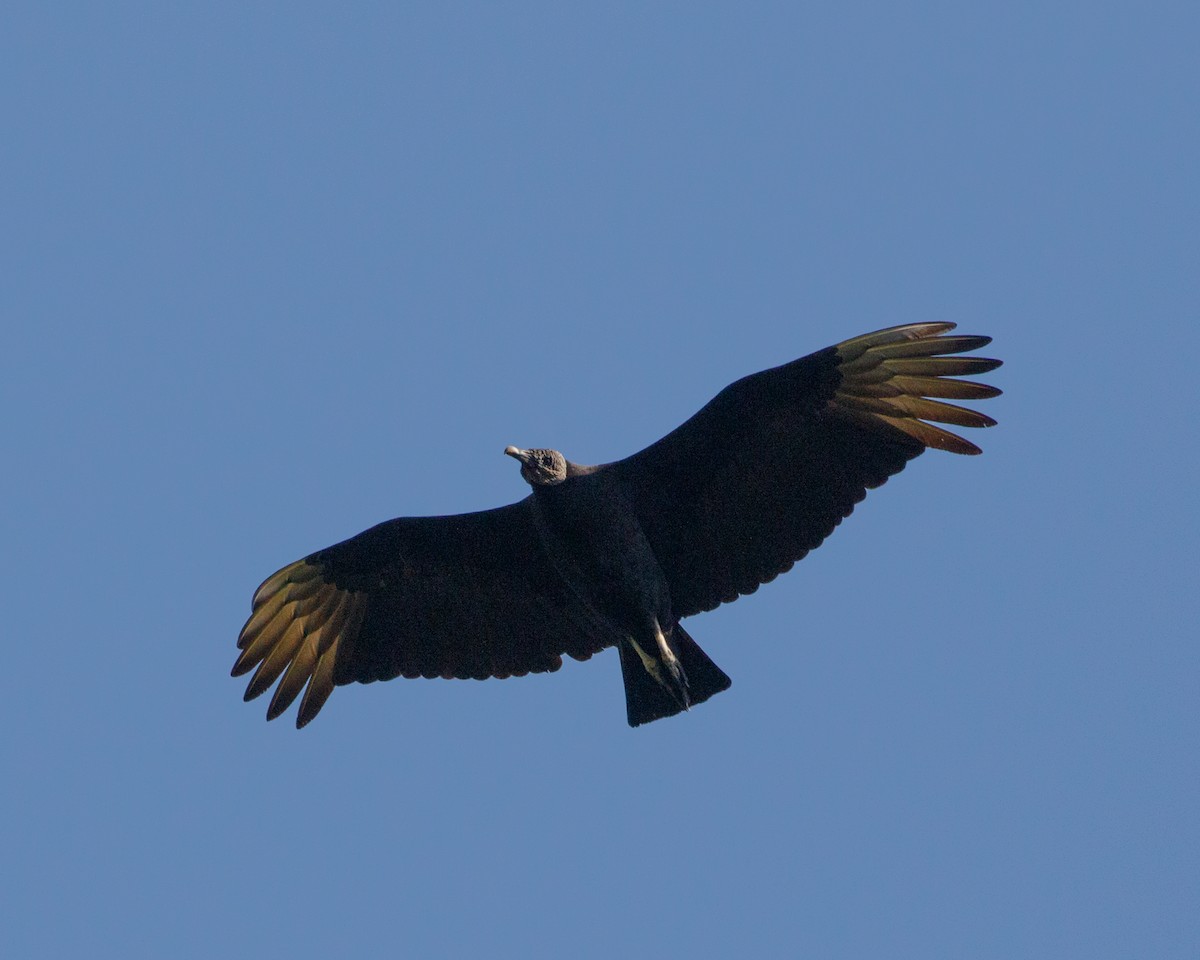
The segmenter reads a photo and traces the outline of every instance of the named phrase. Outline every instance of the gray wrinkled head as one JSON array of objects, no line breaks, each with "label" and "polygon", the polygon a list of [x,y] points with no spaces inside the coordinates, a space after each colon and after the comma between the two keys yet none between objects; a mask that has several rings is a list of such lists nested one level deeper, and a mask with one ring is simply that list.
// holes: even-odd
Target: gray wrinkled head
[{"label": "gray wrinkled head", "polygon": [[505,454],[513,457],[521,463],[521,475],[532,486],[559,484],[567,478],[567,463],[562,454],[555,450],[543,449],[531,449],[525,450],[512,446],[505,448]]}]

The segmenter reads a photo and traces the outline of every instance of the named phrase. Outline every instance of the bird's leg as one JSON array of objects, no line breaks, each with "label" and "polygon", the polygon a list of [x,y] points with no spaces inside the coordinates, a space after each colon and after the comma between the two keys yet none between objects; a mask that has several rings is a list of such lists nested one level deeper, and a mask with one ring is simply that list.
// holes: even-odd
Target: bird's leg
[{"label": "bird's leg", "polygon": [[644,668],[659,685],[668,691],[674,700],[686,710],[691,706],[687,676],[680,661],[671,648],[656,619],[653,623],[656,650],[651,654],[633,637],[629,637],[629,642],[638,655]]},{"label": "bird's leg", "polygon": [[690,705],[689,688],[688,680],[682,664],[670,646],[658,623],[655,618],[655,638],[658,646],[661,659],[670,673],[675,685],[680,690],[685,706]]}]

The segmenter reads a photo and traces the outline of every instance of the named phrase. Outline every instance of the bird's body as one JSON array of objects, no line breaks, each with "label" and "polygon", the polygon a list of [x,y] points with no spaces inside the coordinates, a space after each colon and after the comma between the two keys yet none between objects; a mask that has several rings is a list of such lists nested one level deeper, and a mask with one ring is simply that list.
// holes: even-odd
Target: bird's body
[{"label": "bird's body", "polygon": [[593,471],[574,476],[560,484],[535,487],[531,498],[535,529],[557,573],[576,596],[609,628],[630,636],[645,632],[656,617],[665,622],[670,616],[669,588],[644,532],[625,500],[623,493],[609,472]]},{"label": "bird's body", "polygon": [[691,654],[675,640],[676,620],[672,612],[669,585],[650,542],[629,503],[627,493],[616,472],[584,467],[565,461],[567,477],[562,483],[534,485],[532,499],[535,528],[555,570],[577,599],[593,616],[597,631],[620,652],[627,693],[632,686],[645,687],[638,695],[627,696],[627,716],[632,726],[677,713],[729,686],[728,677],[708,661],[719,676],[697,676],[694,687],[686,666]]},{"label": "bird's body", "polygon": [[944,336],[952,323],[894,326],[734,382],[678,429],[631,458],[595,467],[576,465],[554,450],[508,448],[533,492],[521,502],[482,513],[391,520],[286,567],[264,582],[255,595],[253,612],[240,637],[235,676],[256,668],[245,698],[260,695],[282,675],[267,715],[273,719],[303,691],[297,726],[311,721],[337,684],[397,677],[501,677],[558,669],[564,653],[580,660],[613,645],[619,650],[631,726],[673,715],[727,688],[731,682],[686,632],[679,620],[758,589],[818,545],[864,496],[930,445],[960,453],[978,453],[975,446],[926,420],[969,426],[991,426],[990,417],[931,398],[985,399],[999,390],[949,376],[995,369],[999,361],[951,355],[983,346],[989,338]]}]

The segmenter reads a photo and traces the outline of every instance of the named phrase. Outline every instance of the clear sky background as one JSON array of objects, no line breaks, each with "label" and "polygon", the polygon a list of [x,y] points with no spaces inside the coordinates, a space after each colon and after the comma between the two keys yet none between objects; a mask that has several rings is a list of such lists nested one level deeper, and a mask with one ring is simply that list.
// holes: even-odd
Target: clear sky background
[{"label": "clear sky background", "polygon": [[[6,957],[449,957],[1194,958],[1200,955],[1200,658],[1197,653],[1197,353],[1200,346],[1200,9],[1193,3],[1009,3],[350,3],[5,3],[0,14],[0,259],[4,673],[0,805],[0,954]],[[931,319],[995,337],[998,428],[978,434],[982,458],[930,453],[869,498],[817,553],[754,596],[687,622],[734,687],[685,716],[629,730],[615,652],[522,681],[392,683],[340,688],[310,728],[271,723],[228,674],[253,587],[276,567],[391,516],[485,509],[526,495],[505,444],[556,446],[581,463],[617,459],[660,437],[735,378],[879,327]]]}]

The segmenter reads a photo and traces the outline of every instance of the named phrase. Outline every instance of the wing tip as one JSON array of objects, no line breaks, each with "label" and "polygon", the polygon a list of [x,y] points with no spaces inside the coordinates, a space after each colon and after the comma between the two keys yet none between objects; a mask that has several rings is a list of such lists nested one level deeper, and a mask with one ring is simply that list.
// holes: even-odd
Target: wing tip
[{"label": "wing tip", "polygon": [[288,565],[265,580],[253,596],[253,612],[238,637],[240,653],[230,672],[233,678],[255,671],[243,694],[244,703],[258,698],[279,681],[265,715],[268,722],[284,714],[303,690],[297,721],[298,729],[312,721],[334,689],[333,673],[338,645],[343,636],[360,628],[366,600],[360,593],[338,588],[324,579],[322,567],[306,558]]},{"label": "wing tip", "polygon": [[946,335],[957,327],[952,322],[908,324],[891,327],[851,339],[836,346],[842,380],[831,402],[836,407],[853,410],[861,419],[893,427],[927,447],[964,455],[979,455],[982,451],[977,445],[935,424],[945,423],[972,428],[994,427],[998,421],[988,415],[934,398],[980,400],[1002,395],[998,388],[968,380],[953,379],[956,375],[989,373],[1004,363],[994,358],[960,356],[992,343],[992,337],[984,335]]}]

